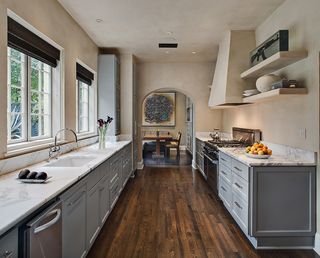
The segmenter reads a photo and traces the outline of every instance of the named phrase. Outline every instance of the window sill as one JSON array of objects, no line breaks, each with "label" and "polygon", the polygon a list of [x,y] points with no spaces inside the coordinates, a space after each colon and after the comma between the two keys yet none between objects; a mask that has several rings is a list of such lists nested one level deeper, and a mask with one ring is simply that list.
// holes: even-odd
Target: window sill
[{"label": "window sill", "polygon": [[[5,159],[37,151],[48,149],[54,142],[54,138],[50,138],[48,139],[44,139],[30,142],[18,143],[8,145],[7,149],[7,153],[4,156]],[[90,132],[92,133],[85,133],[77,134],[78,140],[78,141],[98,136],[96,133]],[[69,142],[65,140],[61,140],[57,142],[59,143],[57,144],[61,145],[65,144]]]},{"label": "window sill", "polygon": [[[17,143],[8,145],[7,149],[7,153],[5,154],[5,158],[8,158],[24,154],[49,148],[53,143],[54,142],[54,138],[48,138],[46,139],[38,140],[30,142]],[[60,141],[57,143],[62,144],[66,142],[67,141]]]},{"label": "window sill", "polygon": [[95,132],[87,132],[83,133],[77,133],[78,140],[81,140],[89,138],[98,136],[99,135]]}]

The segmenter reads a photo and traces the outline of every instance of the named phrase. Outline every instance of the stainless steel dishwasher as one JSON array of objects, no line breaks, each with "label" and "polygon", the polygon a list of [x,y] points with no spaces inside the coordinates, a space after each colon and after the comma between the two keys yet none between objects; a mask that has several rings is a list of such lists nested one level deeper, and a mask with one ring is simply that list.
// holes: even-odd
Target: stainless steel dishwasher
[{"label": "stainless steel dishwasher", "polygon": [[61,201],[57,201],[34,219],[27,224],[27,258],[58,258],[62,256],[62,216]]}]

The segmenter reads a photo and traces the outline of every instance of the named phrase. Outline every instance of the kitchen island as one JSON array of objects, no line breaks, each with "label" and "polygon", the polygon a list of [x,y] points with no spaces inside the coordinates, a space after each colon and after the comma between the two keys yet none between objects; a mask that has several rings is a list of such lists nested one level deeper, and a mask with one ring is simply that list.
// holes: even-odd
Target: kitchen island
[{"label": "kitchen island", "polygon": [[316,170],[315,161],[305,156],[297,157],[293,155],[279,154],[272,155],[269,159],[255,159],[247,157],[244,153],[244,148],[219,148],[219,180],[218,186],[219,196],[225,206],[254,247],[258,249],[278,249],[303,248],[312,249],[314,245],[315,227],[315,200]]}]

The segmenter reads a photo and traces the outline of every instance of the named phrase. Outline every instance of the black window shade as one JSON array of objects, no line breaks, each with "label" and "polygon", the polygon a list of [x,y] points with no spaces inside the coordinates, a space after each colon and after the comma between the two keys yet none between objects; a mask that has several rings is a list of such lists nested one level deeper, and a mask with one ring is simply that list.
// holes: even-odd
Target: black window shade
[{"label": "black window shade", "polygon": [[39,60],[53,67],[57,67],[57,63],[60,59],[60,50],[54,47],[46,41],[41,38],[8,16],[8,46],[9,46],[23,53]]},{"label": "black window shade", "polygon": [[76,75],[78,80],[83,82],[89,85],[91,85],[94,78],[94,74],[87,69],[83,67],[83,66],[78,63],[76,65]]}]

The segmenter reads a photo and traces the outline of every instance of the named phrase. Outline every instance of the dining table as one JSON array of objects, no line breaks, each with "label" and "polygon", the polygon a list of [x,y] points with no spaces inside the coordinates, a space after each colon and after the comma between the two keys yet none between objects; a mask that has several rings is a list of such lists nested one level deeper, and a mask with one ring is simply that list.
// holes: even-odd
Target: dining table
[{"label": "dining table", "polygon": [[144,134],[143,140],[155,141],[156,143],[156,152],[154,156],[152,157],[163,157],[163,155],[161,155],[160,148],[160,143],[166,141],[171,141],[173,139],[172,135],[168,134],[159,134],[161,135],[153,134],[146,134],[145,136]]}]

